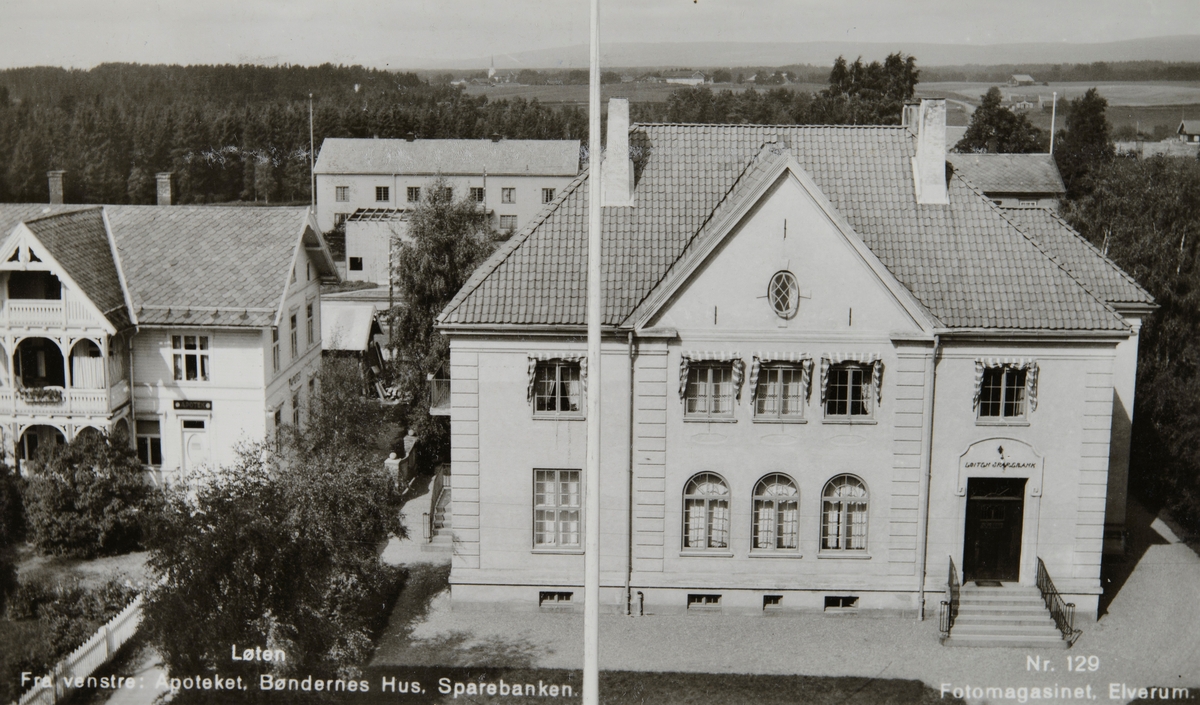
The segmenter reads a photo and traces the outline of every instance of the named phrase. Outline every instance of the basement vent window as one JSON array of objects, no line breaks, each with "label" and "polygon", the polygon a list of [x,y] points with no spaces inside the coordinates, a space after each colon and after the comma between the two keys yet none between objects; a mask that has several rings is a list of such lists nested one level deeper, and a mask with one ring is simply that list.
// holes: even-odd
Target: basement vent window
[{"label": "basement vent window", "polygon": [[717,594],[688,594],[687,599],[687,608],[691,611],[719,611],[720,605],[721,595]]},{"label": "basement vent window", "polygon": [[349,271],[363,271],[363,258],[359,257],[349,257]]},{"label": "basement vent window", "polygon": [[778,610],[782,608],[782,595],[763,595],[763,610],[766,611]]},{"label": "basement vent window", "polygon": [[857,609],[858,605],[858,596],[837,596],[827,595],[824,599],[824,607],[827,612],[847,611]]},{"label": "basement vent window", "polygon": [[539,591],[539,606],[545,609],[557,609],[562,610],[571,608],[573,592],[559,591]]}]

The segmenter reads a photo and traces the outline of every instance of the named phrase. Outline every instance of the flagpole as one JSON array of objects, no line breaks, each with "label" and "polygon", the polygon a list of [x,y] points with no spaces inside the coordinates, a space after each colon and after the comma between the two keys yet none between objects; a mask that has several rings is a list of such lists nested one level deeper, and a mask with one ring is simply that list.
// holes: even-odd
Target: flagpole
[{"label": "flagpole", "polygon": [[587,433],[585,487],[585,519],[584,634],[583,705],[598,705],[599,599],[599,553],[601,390],[601,193],[601,160],[599,0],[590,0],[590,55],[588,181],[589,207],[587,297],[587,355],[590,392],[587,396]]}]

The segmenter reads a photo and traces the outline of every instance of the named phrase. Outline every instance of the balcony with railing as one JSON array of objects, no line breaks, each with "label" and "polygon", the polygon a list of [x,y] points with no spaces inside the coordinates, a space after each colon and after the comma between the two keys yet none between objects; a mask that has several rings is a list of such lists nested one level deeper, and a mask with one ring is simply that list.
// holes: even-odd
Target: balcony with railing
[{"label": "balcony with railing", "polygon": [[65,299],[7,299],[0,308],[0,320],[9,328],[31,327],[36,328],[60,328],[77,327],[96,324],[83,302],[69,296]]},{"label": "balcony with railing", "polygon": [[31,416],[52,416],[61,415],[84,416],[106,416],[129,400],[130,388],[127,381],[121,380],[108,389],[75,389],[56,385],[36,387],[0,388],[0,414]]},{"label": "balcony with railing", "polygon": [[427,379],[431,415],[449,415],[451,407],[451,380],[440,371],[436,374],[428,374]]}]

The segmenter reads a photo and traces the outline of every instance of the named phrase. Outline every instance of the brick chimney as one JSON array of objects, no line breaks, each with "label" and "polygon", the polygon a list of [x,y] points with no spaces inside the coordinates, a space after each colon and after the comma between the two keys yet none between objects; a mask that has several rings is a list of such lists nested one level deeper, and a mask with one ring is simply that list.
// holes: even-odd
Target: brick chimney
[{"label": "brick chimney", "polygon": [[946,179],[946,111],[944,99],[922,99],[917,113],[917,150],[912,162],[917,204],[942,205],[949,203]]},{"label": "brick chimney", "polygon": [[629,105],[627,99],[612,98],[608,103],[607,145],[600,169],[602,196],[602,205],[613,207],[633,207],[633,169],[630,157],[629,132]]},{"label": "brick chimney", "polygon": [[64,203],[64,179],[65,171],[61,170],[52,170],[47,172],[49,187],[49,203],[52,205],[59,205]]},{"label": "brick chimney", "polygon": [[915,132],[918,128],[920,106],[920,102],[905,102],[902,109],[901,125],[909,128]]},{"label": "brick chimney", "polygon": [[157,205],[162,206],[168,206],[173,205],[173,172],[162,172],[156,174],[157,186]]}]

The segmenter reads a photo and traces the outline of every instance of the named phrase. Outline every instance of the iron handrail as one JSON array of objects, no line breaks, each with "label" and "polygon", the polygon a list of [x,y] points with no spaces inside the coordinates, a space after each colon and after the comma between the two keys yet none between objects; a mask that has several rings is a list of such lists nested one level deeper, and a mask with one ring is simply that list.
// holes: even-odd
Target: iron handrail
[{"label": "iron handrail", "polygon": [[960,584],[956,568],[953,562],[953,558],[949,557],[948,577],[946,585],[946,599],[940,602],[939,609],[939,629],[942,640],[948,637],[958,613],[960,598]]},{"label": "iron handrail", "polygon": [[435,525],[438,503],[444,487],[444,472],[443,467],[439,466],[432,481],[430,495],[430,510],[427,516],[428,528],[427,542],[432,542],[437,528]]},{"label": "iron handrail", "polygon": [[1071,646],[1083,631],[1074,628],[1075,603],[1066,603],[1058,592],[1048,572],[1042,559],[1037,557],[1037,586],[1047,608],[1050,612],[1056,626]]}]

